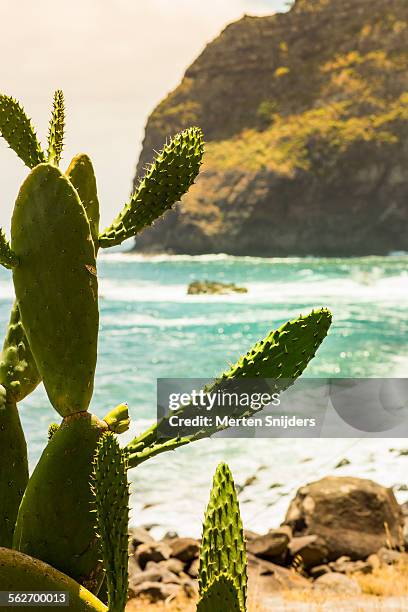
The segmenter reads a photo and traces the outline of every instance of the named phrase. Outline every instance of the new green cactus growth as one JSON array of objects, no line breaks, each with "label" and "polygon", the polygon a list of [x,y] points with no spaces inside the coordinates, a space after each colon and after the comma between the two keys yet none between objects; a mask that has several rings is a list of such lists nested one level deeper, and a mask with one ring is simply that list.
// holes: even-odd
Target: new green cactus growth
[{"label": "new green cactus growth", "polygon": [[[243,531],[237,495],[232,475],[226,463],[221,463],[215,472],[210,499],[205,515],[203,526],[200,556],[199,583],[200,594],[202,595],[210,588],[214,581],[223,575],[228,576],[237,592],[240,609],[245,610],[247,594],[246,553]],[[217,612],[215,607],[212,612]]]},{"label": "new green cactus growth", "polygon": [[96,179],[92,163],[89,157],[84,154],[80,154],[72,160],[66,174],[68,178],[77,191],[84,207],[88,218],[95,249],[95,253],[97,253],[99,246],[98,238],[99,234],[99,219],[100,215]]},{"label": "new green cactus growth", "polygon": [[109,609],[118,612],[124,611],[127,599],[128,583],[128,529],[129,507],[129,494],[127,478],[127,463],[126,454],[121,450],[113,433],[107,432],[98,442],[94,463],[92,483],[92,488],[95,498],[97,529],[100,540],[107,582],[108,604]]},{"label": "new green cactus growth", "polygon": [[57,90],[54,95],[53,109],[49,127],[48,142],[48,162],[58,166],[60,161],[63,148],[64,131],[65,123],[65,113],[63,92],[61,90]]},{"label": "new green cactus growth", "polygon": [[3,229],[0,228],[0,264],[7,268],[11,268],[15,267],[18,263],[18,258],[12,250],[8,241],[4,233]]}]

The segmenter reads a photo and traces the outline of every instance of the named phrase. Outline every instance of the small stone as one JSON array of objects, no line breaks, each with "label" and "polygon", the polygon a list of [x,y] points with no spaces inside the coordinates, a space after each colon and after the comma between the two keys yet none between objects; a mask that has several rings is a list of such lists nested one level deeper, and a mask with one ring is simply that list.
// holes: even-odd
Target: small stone
[{"label": "small stone", "polygon": [[356,580],[340,573],[331,572],[323,575],[317,578],[314,583],[314,587],[316,590],[327,591],[348,595],[361,595],[361,588]]},{"label": "small stone", "polygon": [[193,578],[197,578],[199,573],[200,561],[197,557],[191,563],[187,570],[187,573]]},{"label": "small stone", "polygon": [[389,549],[384,547],[382,547],[377,554],[380,560],[381,564],[386,565],[390,565],[398,563],[403,557],[403,553],[401,553],[396,550]]},{"label": "small stone", "polygon": [[141,544],[149,543],[154,541],[154,539],[145,528],[141,527],[134,527],[129,530],[129,553],[133,554],[138,546]]},{"label": "small stone", "polygon": [[198,541],[194,539],[190,538],[177,538],[173,540],[167,542],[170,549],[170,556],[174,557],[180,560],[185,563],[191,561],[199,556],[200,545]]},{"label": "small stone", "polygon": [[307,569],[315,566],[324,564],[328,559],[328,550],[324,541],[318,535],[310,535],[308,536],[302,536],[293,538],[289,544],[289,551],[292,557],[300,557],[303,565]]},{"label": "small stone", "polygon": [[283,559],[287,551],[290,537],[288,531],[284,529],[277,529],[271,531],[267,534],[253,539],[247,543],[247,551],[262,559],[271,560]]},{"label": "small stone", "polygon": [[316,566],[310,569],[310,576],[314,579],[315,579],[323,575],[332,571],[329,565],[325,564],[323,565]]},{"label": "small stone", "polygon": [[171,550],[169,546],[164,542],[151,542],[149,543],[142,544],[137,548],[136,555],[136,559],[141,567],[143,569],[144,569],[148,561],[153,561],[158,562],[166,560],[170,558],[171,554]]},{"label": "small stone", "polygon": [[351,463],[347,458],[343,458],[336,464],[335,469],[340,469],[338,468],[344,467],[351,464]]},{"label": "small stone", "polygon": [[133,588],[129,588],[129,592],[130,598],[137,597],[142,595],[149,598],[151,602],[163,601],[172,596],[176,596],[181,590],[181,586],[176,584],[165,584],[161,582],[153,582],[145,581]]}]

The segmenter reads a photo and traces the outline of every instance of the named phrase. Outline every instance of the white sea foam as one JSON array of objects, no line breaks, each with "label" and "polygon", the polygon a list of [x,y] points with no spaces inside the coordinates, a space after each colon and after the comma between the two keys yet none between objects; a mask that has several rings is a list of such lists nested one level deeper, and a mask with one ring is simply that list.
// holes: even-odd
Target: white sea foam
[{"label": "white sea foam", "polygon": [[247,294],[237,293],[226,295],[187,295],[187,288],[185,284],[163,285],[155,283],[120,281],[109,279],[102,279],[99,284],[101,296],[108,300],[130,302],[162,302],[215,303],[307,303],[326,304],[347,302],[382,303],[400,301],[406,301],[408,297],[408,279],[406,274],[396,276],[377,278],[368,277],[324,278],[299,279],[299,281],[279,282],[266,283],[262,282],[244,283],[248,290]]}]

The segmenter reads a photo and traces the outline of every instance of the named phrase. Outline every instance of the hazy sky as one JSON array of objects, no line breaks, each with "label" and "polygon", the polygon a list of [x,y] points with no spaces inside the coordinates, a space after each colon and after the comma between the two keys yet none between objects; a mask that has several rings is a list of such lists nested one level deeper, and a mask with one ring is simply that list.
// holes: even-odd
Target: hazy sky
[{"label": "hazy sky", "polygon": [[[63,165],[67,166],[71,157],[78,152],[86,152],[91,155],[96,169],[101,205],[102,224],[107,224],[120,208],[128,196],[148,114],[163,97],[178,84],[186,68],[209,41],[221,31],[225,25],[245,14],[269,14],[285,8],[286,0],[120,0],[74,0],[59,4],[52,0],[21,0],[12,3],[8,0],[0,0],[0,21],[2,25],[0,41],[0,91],[18,98],[33,121],[43,142],[47,132],[50,102],[54,89],[64,89],[67,108],[66,144]],[[0,144],[0,224],[8,230],[11,212],[18,189],[27,171],[17,157],[1,139]]]}]

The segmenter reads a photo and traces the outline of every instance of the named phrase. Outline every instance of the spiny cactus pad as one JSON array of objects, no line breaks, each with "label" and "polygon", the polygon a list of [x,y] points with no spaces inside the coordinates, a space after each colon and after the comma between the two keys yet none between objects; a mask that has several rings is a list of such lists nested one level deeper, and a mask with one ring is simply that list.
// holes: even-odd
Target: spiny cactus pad
[{"label": "spiny cactus pad", "polygon": [[190,188],[198,174],[202,159],[204,149],[202,132],[198,127],[192,127],[178,134],[166,144],[149,168],[129,201],[110,227],[106,228],[99,238],[100,247],[107,248],[119,244],[125,240],[132,237],[159,218],[177,202]]},{"label": "spiny cactus pad", "polygon": [[69,596],[69,605],[66,609],[75,612],[108,612],[108,608],[91,593],[79,584],[46,563],[17,551],[4,548],[0,548],[0,591],[48,591],[67,592]]},{"label": "spiny cactus pad", "polygon": [[[255,392],[268,379],[275,382],[280,391],[284,391],[301,375],[325,338],[331,325],[332,315],[327,309],[320,309],[286,323],[278,329],[270,333],[263,341],[259,342],[235,364],[222,373],[208,390],[213,392],[230,386],[231,382],[247,379],[245,390]],[[158,438],[158,425],[154,424],[149,430],[129,443],[127,447],[130,467],[134,467],[153,456],[189,443],[194,440],[209,436],[217,430],[208,428],[201,430],[193,435],[165,440]],[[179,411],[187,416],[194,416],[196,408],[192,406],[188,406]],[[241,414],[234,414],[235,418],[257,412],[244,407]],[[164,419],[161,425],[166,424]]]},{"label": "spiny cactus pad", "polygon": [[95,253],[88,220],[83,206],[75,189],[58,168],[49,164],[41,164],[34,169],[23,184],[16,202],[12,219],[12,247],[19,259],[19,264],[13,271],[14,286],[24,328],[51,403],[62,416],[86,410],[92,397],[97,350],[98,321],[99,317]]},{"label": "spiny cactus pad", "polygon": [[15,302],[12,309],[9,323],[0,359],[0,383],[4,385],[8,390],[9,397],[11,397],[17,402],[21,401],[35,389],[42,380],[39,373],[23,327],[17,302]]},{"label": "spiny cactus pad", "polygon": [[225,463],[221,463],[215,472],[210,499],[205,515],[203,526],[200,554],[199,587],[201,595],[214,580],[223,574],[229,575],[238,593],[238,597],[241,607],[245,609],[247,592],[246,557],[246,551],[242,524],[236,490],[231,472]]},{"label": "spiny cactus pad", "polygon": [[0,93],[0,133],[9,145],[29,168],[33,168],[46,160],[38,140],[31,122],[21,105],[13,98]]},{"label": "spiny cactus pad", "polygon": [[245,612],[245,608],[241,606],[239,601],[238,592],[231,578],[226,575],[221,575],[212,581],[201,594],[200,600],[197,605],[197,612]]},{"label": "spiny cactus pad", "polygon": [[6,268],[10,269],[18,265],[18,259],[14,252],[13,252],[7,239],[2,228],[0,228],[0,264]]},{"label": "spiny cactus pad", "polygon": [[64,96],[62,90],[57,90],[54,95],[52,116],[50,121],[48,139],[48,162],[58,166],[60,161],[63,148],[63,144],[65,123],[65,119]]},{"label": "spiny cactus pad", "polygon": [[99,247],[98,239],[99,233],[99,224],[100,214],[96,180],[92,163],[89,157],[85,154],[80,154],[73,158],[66,173],[67,176],[77,191],[84,207],[90,224],[91,231],[96,253]]},{"label": "spiny cactus pad", "polygon": [[0,385],[0,505],[0,546],[11,547],[15,522],[20,504],[28,479],[27,447],[15,401],[9,398],[7,391],[4,386]]},{"label": "spiny cactus pad", "polygon": [[127,463],[126,456],[121,449],[113,433],[109,432],[102,436],[97,445],[92,478],[92,490],[94,494],[97,522],[97,529],[100,540],[104,567],[106,574],[109,609],[121,612],[125,609],[128,587],[128,531],[129,509],[129,494],[127,476]]},{"label": "spiny cactus pad", "polygon": [[46,446],[31,476],[19,510],[14,536],[13,547],[20,551],[42,560],[70,576],[94,592],[99,587],[101,568],[99,561],[99,549],[95,529],[94,518],[91,511],[93,500],[90,484],[93,460],[97,443],[101,435],[108,430],[106,423],[85,411],[65,418]]}]

